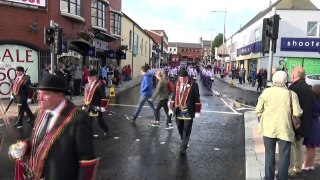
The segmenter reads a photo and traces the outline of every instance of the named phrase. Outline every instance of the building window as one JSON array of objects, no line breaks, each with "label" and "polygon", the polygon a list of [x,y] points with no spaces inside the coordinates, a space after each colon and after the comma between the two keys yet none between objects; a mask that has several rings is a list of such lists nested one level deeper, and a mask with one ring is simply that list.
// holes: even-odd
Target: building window
[{"label": "building window", "polygon": [[174,48],[173,50],[175,53],[176,49],[176,48]]},{"label": "building window", "polygon": [[147,58],[147,40],[145,43],[145,55]]},{"label": "building window", "polygon": [[130,29],[129,34],[129,50],[132,51],[132,37],[133,39],[132,35],[132,31]]},{"label": "building window", "polygon": [[171,53],[172,49],[172,48],[170,48],[169,50]]},{"label": "building window", "polygon": [[184,49],[182,49],[182,52],[184,52]]},{"label": "building window", "polygon": [[121,17],[119,14],[112,12],[111,11],[110,24],[110,32],[111,34],[120,35],[120,31]]},{"label": "building window", "polygon": [[259,41],[260,39],[260,29],[256,29],[255,32],[255,42]]},{"label": "building window", "polygon": [[319,30],[320,32],[319,28],[320,30],[319,26],[320,22],[308,22],[307,31],[307,36],[320,36],[320,33]]},{"label": "building window", "polygon": [[140,47],[141,53],[142,56],[143,54],[143,38],[142,38]]},{"label": "building window", "polygon": [[106,28],[105,22],[106,20],[105,9],[105,5],[102,1],[98,0],[91,0],[91,21],[93,26],[97,26],[101,27]]},{"label": "building window", "polygon": [[64,12],[76,15],[81,16],[81,0],[60,0],[60,9],[63,13]]}]

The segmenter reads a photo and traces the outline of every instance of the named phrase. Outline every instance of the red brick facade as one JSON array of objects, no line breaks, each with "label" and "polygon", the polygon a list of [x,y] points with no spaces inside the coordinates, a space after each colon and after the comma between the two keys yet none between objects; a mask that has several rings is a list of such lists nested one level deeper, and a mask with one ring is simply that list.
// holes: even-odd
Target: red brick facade
[{"label": "red brick facade", "polygon": [[177,51],[181,56],[182,60],[195,61],[200,61],[201,59],[202,52],[202,48],[196,48],[198,47],[193,48],[179,47],[178,46],[178,51]]}]

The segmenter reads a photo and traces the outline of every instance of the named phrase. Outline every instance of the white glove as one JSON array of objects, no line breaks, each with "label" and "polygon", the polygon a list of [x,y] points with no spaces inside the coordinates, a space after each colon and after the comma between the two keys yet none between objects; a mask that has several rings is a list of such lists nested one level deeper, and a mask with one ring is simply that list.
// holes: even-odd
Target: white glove
[{"label": "white glove", "polygon": [[173,115],[173,111],[170,109],[168,113],[170,114],[168,115]]},{"label": "white glove", "polygon": [[86,109],[84,105],[82,108],[82,110],[85,110]]},{"label": "white glove", "polygon": [[28,104],[32,102],[32,100],[31,99],[27,99],[27,102]]},{"label": "white glove", "polygon": [[13,93],[12,95],[11,93],[10,99],[14,99]]},{"label": "white glove", "polygon": [[198,118],[200,117],[200,113],[195,113],[195,117]]},{"label": "white glove", "polygon": [[106,109],[103,107],[101,107],[100,111],[101,109],[101,112],[106,112]]},{"label": "white glove", "polygon": [[26,152],[27,146],[25,142],[20,142],[22,141],[15,143],[17,144],[13,144],[9,147],[9,151],[8,153],[11,158],[15,160],[16,159],[18,159],[24,156]]}]

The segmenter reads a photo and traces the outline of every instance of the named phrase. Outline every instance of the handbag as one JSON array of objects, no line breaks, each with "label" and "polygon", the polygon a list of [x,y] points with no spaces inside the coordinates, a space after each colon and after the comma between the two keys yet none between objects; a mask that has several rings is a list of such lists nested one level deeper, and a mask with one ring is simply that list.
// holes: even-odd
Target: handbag
[{"label": "handbag", "polygon": [[294,129],[294,130],[298,130],[299,129],[301,125],[301,121],[299,117],[293,115],[292,101],[292,97],[291,92],[289,89],[289,94],[290,98],[289,96],[290,101],[291,115],[292,125]]}]

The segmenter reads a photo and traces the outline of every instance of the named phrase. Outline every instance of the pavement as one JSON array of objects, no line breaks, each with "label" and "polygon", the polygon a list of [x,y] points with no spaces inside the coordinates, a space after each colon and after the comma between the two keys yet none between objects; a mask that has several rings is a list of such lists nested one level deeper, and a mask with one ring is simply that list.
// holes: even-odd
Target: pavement
[{"label": "pavement", "polygon": [[[264,171],[265,159],[265,151],[263,142],[263,138],[258,132],[258,119],[254,111],[244,111],[245,142],[245,146],[246,168],[246,180],[263,180],[265,175]],[[308,179],[313,180],[319,179],[320,175],[320,150],[318,147],[317,154],[315,160],[316,169],[312,172],[303,173],[300,177],[298,176],[292,179]],[[222,81],[228,83],[230,87],[239,88],[244,90],[257,92],[256,86],[252,88],[252,85],[247,82],[243,84],[239,84],[238,79],[233,80],[229,77],[221,78],[218,74],[216,77]],[[278,160],[278,148],[276,151],[276,157]]]}]

